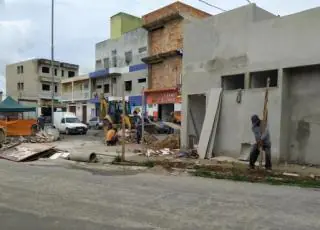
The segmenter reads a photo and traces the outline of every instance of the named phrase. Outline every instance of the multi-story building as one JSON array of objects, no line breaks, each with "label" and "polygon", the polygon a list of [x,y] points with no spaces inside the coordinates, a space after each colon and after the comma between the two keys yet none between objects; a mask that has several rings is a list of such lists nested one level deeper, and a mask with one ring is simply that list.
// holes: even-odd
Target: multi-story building
[{"label": "multi-story building", "polygon": [[143,26],[148,32],[148,57],[142,59],[144,63],[148,64],[149,75],[148,80],[148,90],[146,90],[146,96],[148,107],[153,107],[153,115],[159,119],[166,120],[174,110],[179,113],[181,112],[181,103],[179,90],[181,85],[183,44],[183,24],[193,19],[205,18],[211,15],[202,11],[180,2],[176,2],[147,14],[142,17],[143,21]]},{"label": "multi-story building", "polygon": [[86,74],[71,78],[63,79],[61,81],[61,101],[67,105],[67,111],[75,113],[80,120],[84,122],[88,122],[91,118],[95,116],[94,105],[88,102],[91,97],[91,92],[90,85],[91,87],[89,76],[90,75]]},{"label": "multi-story building", "polygon": [[[136,106],[141,106],[142,88],[147,86],[147,65],[140,60],[147,55],[147,31],[140,27],[141,25],[141,19],[124,13],[120,13],[115,16],[111,17],[111,34],[115,34],[119,36],[112,36],[113,38],[100,42],[96,44],[96,71],[89,74],[91,82],[92,96],[91,103],[95,103],[98,110],[99,102],[99,97],[103,92],[105,97],[121,97],[124,87],[125,94],[133,107]],[[113,21],[122,21],[120,26]],[[127,18],[131,18],[135,23],[129,20],[124,20]]]},{"label": "multi-story building", "polygon": [[184,53],[183,59],[184,77],[182,94],[183,108],[181,139],[182,146],[187,146],[191,136],[200,136],[203,127],[207,125],[203,135],[210,135],[209,122],[205,122],[205,113],[214,118],[214,110],[206,105],[217,103],[218,97],[211,100],[208,92],[222,88],[219,120],[214,121],[218,123],[214,143],[210,142],[214,154],[231,156],[236,158],[244,156],[250,152],[250,144],[256,143],[251,130],[251,115],[256,114],[262,117],[267,83],[270,78],[268,105],[268,123],[272,145],[272,160],[293,163],[320,165],[320,156],[318,148],[320,129],[319,122],[320,106],[320,54],[318,50],[320,23],[320,7],[281,17],[268,12],[258,7],[254,3],[204,19],[192,22],[185,26]]},{"label": "multi-story building", "polygon": [[52,88],[52,78],[51,61],[46,59],[32,59],[12,64],[6,65],[6,94],[14,98],[24,104],[36,104],[38,107],[37,113],[46,116],[51,116],[52,92],[54,89],[54,96],[55,102],[53,107],[57,108],[65,107],[60,102],[60,96],[61,92],[60,85],[61,79],[70,78],[78,75],[79,67],[78,65],[62,62],[54,61],[54,88]]}]

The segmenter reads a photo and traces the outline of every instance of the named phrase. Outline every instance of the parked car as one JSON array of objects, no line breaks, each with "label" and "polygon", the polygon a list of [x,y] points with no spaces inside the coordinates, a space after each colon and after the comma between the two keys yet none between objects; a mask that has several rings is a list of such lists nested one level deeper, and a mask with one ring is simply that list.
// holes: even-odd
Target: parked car
[{"label": "parked car", "polygon": [[95,117],[91,119],[90,119],[88,123],[88,127],[90,128],[101,129],[103,128],[103,123],[100,119],[99,117]]},{"label": "parked car", "polygon": [[87,125],[84,124],[80,122],[80,121],[75,115],[75,114],[68,112],[54,112],[54,127],[59,130],[60,133],[71,134],[86,134],[87,132]]}]

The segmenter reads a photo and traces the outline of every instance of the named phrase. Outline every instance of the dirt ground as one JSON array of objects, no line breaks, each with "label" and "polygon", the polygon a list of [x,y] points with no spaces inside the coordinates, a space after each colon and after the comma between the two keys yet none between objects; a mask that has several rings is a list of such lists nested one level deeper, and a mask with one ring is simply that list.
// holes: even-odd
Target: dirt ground
[{"label": "dirt ground", "polygon": [[[62,140],[54,143],[57,148],[69,151],[86,152],[93,152],[99,155],[101,163],[109,163],[114,160],[115,157],[121,154],[122,145],[114,146],[106,146],[103,142],[103,132],[100,130],[90,130],[87,135],[79,135],[63,136]],[[126,144],[126,160],[139,163],[149,161],[166,161],[175,162],[193,165],[216,165],[228,168],[237,168],[244,169],[248,167],[248,162],[244,162],[238,161],[232,158],[222,157],[214,158],[210,160],[200,159],[176,158],[172,155],[160,156],[153,156],[149,157],[143,156],[139,153],[142,149],[142,145],[131,143],[133,144]],[[277,172],[282,172],[295,173],[301,176],[308,176],[312,175],[316,176],[320,176],[320,167],[314,167],[295,165],[273,164],[273,170]]]}]

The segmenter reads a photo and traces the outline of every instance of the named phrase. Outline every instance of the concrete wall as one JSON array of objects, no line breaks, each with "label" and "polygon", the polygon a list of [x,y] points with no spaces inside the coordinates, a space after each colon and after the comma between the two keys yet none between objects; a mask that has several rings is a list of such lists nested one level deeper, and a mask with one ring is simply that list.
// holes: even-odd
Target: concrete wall
[{"label": "concrete wall", "polygon": [[[148,78],[147,71],[148,70],[143,70],[145,71],[140,71],[128,73],[122,75],[123,81],[132,81],[132,91],[126,91],[125,94],[126,96],[133,95],[141,95],[142,89],[143,87],[147,88],[147,83],[148,81],[147,76]],[[146,82],[144,83],[140,83],[139,84],[138,79],[146,79]],[[119,96],[121,96],[120,94]]]},{"label": "concrete wall", "polygon": [[288,96],[289,110],[289,127],[288,131],[289,143],[289,152],[286,161],[304,164],[315,164],[320,165],[319,145],[320,129],[320,93],[319,89],[320,85],[320,65],[316,66],[287,69],[286,72],[290,80],[288,86],[289,91]]},{"label": "concrete wall", "polygon": [[[112,50],[116,50],[117,63],[117,67],[122,67],[132,65],[141,64],[141,58],[146,57],[148,53],[147,46],[147,31],[142,28],[137,29],[133,30],[124,34],[118,39],[110,39],[100,42],[96,44],[96,52],[95,50],[96,61],[100,61],[102,64],[105,58],[109,58],[109,67],[113,67],[112,64]],[[132,51],[132,62],[128,64],[125,61],[125,52],[129,52],[127,51]],[[107,67],[103,66],[103,64],[99,65],[98,66],[96,62],[96,70],[102,69]],[[145,48],[142,53],[140,48]]]},{"label": "concrete wall", "polygon": [[[37,61],[35,60],[29,60],[31,61],[22,62],[11,64],[6,66],[6,94],[13,97],[13,98],[17,100],[19,98],[30,99],[30,100],[34,99],[38,99],[39,85],[39,77],[37,73]],[[17,87],[18,82],[22,82],[24,85],[24,90],[19,91]],[[23,73],[18,74],[17,71],[17,67],[19,66],[23,66]]]},{"label": "concrete wall", "polygon": [[[320,7],[285,17],[277,17],[252,4],[202,20],[195,21],[186,25],[184,29],[183,83],[183,107],[187,109],[183,112],[182,123],[187,124],[189,118],[187,113],[188,105],[186,101],[190,94],[206,93],[210,88],[221,87],[221,76],[236,74],[245,74],[245,88],[242,92],[242,103],[238,105],[235,101],[238,91],[224,91],[223,96],[221,114],[217,137],[216,153],[239,156],[242,142],[252,142],[253,137],[250,128],[250,117],[253,113],[262,114],[264,89],[250,89],[250,72],[269,70],[278,70],[278,87],[271,90],[269,104],[269,122],[271,131],[273,158],[278,159],[288,158],[289,147],[288,136],[289,123],[286,123],[289,116],[287,99],[289,94],[287,88],[292,80],[283,68],[308,65],[320,63],[320,55],[317,50],[320,27],[319,21]],[[187,145],[188,134],[187,125],[182,126],[182,144]],[[308,85],[300,85],[304,92],[308,91]],[[309,106],[318,106],[318,102],[313,100],[314,104]],[[311,152],[314,147],[310,145],[307,150]],[[315,136],[317,131],[313,127]],[[303,108],[298,104],[299,110]]]},{"label": "concrete wall", "polygon": [[121,12],[111,17],[110,25],[110,29],[111,39],[116,39],[120,38],[123,34],[132,30],[134,30],[140,27],[141,27],[142,21],[142,19],[138,17]]}]

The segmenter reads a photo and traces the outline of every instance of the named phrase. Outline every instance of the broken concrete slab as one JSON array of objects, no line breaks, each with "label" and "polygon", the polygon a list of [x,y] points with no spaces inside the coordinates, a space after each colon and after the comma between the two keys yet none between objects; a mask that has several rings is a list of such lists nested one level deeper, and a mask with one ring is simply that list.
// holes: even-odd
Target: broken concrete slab
[{"label": "broken concrete slab", "polygon": [[52,145],[47,144],[27,143],[23,143],[13,147],[5,150],[0,153],[0,158],[1,158],[17,162],[19,162],[37,159],[48,151],[54,148],[54,146]]},{"label": "broken concrete slab", "polygon": [[217,116],[217,111],[219,107],[222,89],[220,88],[212,88],[210,91],[209,95],[209,99],[207,105],[205,117],[202,130],[200,136],[200,138],[198,146],[198,152],[199,156],[203,159],[207,157],[207,155],[210,139],[213,141],[211,137],[215,120]]}]

